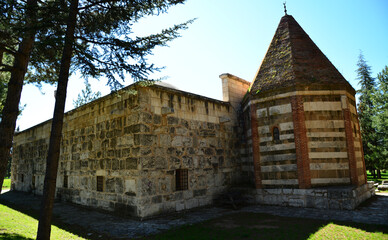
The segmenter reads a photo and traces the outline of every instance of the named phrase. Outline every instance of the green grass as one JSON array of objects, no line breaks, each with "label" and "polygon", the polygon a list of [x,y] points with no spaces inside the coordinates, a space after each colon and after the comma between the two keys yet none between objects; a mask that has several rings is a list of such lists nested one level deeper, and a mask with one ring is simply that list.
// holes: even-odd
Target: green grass
[{"label": "green grass", "polygon": [[4,180],[3,184],[2,189],[9,189],[11,184],[11,179],[6,179],[8,178],[4,179]]},{"label": "green grass", "polygon": [[370,232],[360,229],[353,227],[348,226],[344,226],[332,223],[330,223],[319,229],[316,233],[310,235],[309,239],[361,239],[388,239],[388,234],[384,234],[380,232]]},{"label": "green grass", "polygon": [[367,180],[370,181],[374,181],[376,183],[380,183],[384,180],[388,180],[388,171],[382,172],[381,170],[381,178],[377,178],[377,174],[376,173],[376,178],[373,178],[373,177],[369,171],[367,171]]},{"label": "green grass", "polygon": [[193,225],[185,226],[175,229],[170,230],[164,233],[144,238],[145,239],[167,239],[165,240],[183,239],[188,240],[193,239],[235,239],[239,240],[248,239],[373,239],[388,239],[386,226],[371,225],[365,224],[343,223],[332,223],[321,220],[317,220],[297,218],[291,218],[274,216],[266,214],[252,213],[237,213]]},{"label": "green grass", "polygon": [[[37,220],[25,214],[0,204],[0,239],[35,239],[37,230],[38,222]],[[51,239],[85,239],[59,228],[55,226],[52,226],[51,235]]]}]

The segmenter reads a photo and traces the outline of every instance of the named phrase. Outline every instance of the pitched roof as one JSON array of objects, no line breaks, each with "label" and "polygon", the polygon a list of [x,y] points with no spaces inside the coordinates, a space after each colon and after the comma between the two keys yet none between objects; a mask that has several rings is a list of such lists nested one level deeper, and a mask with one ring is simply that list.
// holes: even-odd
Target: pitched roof
[{"label": "pitched roof", "polygon": [[313,42],[305,31],[300,26],[291,15],[284,15],[281,20],[264,59],[251,86],[251,93],[254,94],[258,92],[266,91],[286,87],[302,85],[317,85],[338,84],[350,86],[350,85],[334,66]]}]

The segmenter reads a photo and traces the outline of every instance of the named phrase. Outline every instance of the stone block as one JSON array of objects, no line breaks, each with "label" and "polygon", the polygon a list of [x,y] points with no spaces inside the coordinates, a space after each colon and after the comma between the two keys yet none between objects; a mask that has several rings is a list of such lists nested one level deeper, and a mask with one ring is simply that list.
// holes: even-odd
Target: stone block
[{"label": "stone block", "polygon": [[161,203],[162,201],[162,197],[163,196],[160,195],[152,197],[151,202],[153,204],[157,203]]},{"label": "stone block", "polygon": [[134,179],[126,179],[125,182],[125,194],[128,195],[136,195],[136,180]]},{"label": "stone block", "polygon": [[152,123],[152,114],[147,112],[140,112],[139,115],[139,122],[148,123],[146,124]]},{"label": "stone block", "polygon": [[341,209],[352,210],[357,206],[355,199],[345,199],[347,200],[343,201],[342,200]]},{"label": "stone block", "polygon": [[343,191],[339,189],[328,189],[328,198],[331,199],[341,199],[343,194]]},{"label": "stone block", "polygon": [[222,123],[230,122],[231,120],[232,119],[228,116],[220,116],[219,118],[219,122]]},{"label": "stone block", "polygon": [[133,146],[134,142],[134,136],[132,135],[126,135],[124,136],[118,137],[117,140],[117,147],[124,147]]},{"label": "stone block", "polygon": [[282,193],[288,195],[293,194],[293,189],[291,188],[284,188],[286,189],[282,189]]},{"label": "stone block", "polygon": [[205,137],[214,137],[216,136],[216,132],[214,130],[202,129],[199,132],[199,136],[207,138]]},{"label": "stone block", "polygon": [[193,198],[193,191],[191,190],[184,190],[186,191],[182,191],[183,195],[183,197],[185,200]]},{"label": "stone block", "polygon": [[199,206],[199,204],[198,199],[197,199],[193,198],[195,199],[190,199],[185,201],[185,208],[188,209],[194,208]]},{"label": "stone block", "polygon": [[133,170],[137,169],[138,163],[138,158],[134,158],[133,157],[129,158],[126,158],[125,163],[125,168],[128,170]]},{"label": "stone block", "polygon": [[265,190],[266,194],[271,194],[278,195],[282,194],[282,189],[265,189],[264,192]]},{"label": "stone block", "polygon": [[168,125],[177,125],[179,123],[179,119],[175,117],[169,116],[168,118],[167,116],[167,121]]},{"label": "stone block", "polygon": [[294,194],[297,195],[306,195],[309,190],[305,189],[294,189]]},{"label": "stone block", "polygon": [[173,114],[174,112],[174,108],[170,107],[162,107],[161,110],[161,114],[164,115]]},{"label": "stone block", "polygon": [[176,136],[172,139],[171,144],[171,146],[176,147],[182,147],[183,145],[183,137],[181,136]]},{"label": "stone block", "polygon": [[206,187],[205,189],[201,189],[195,190],[193,191],[193,195],[194,197],[198,197],[205,196],[207,192],[207,191]]},{"label": "stone block", "polygon": [[100,200],[99,198],[97,205],[99,208],[107,210],[110,210],[110,202],[108,201]]},{"label": "stone block", "polygon": [[188,133],[188,129],[184,127],[176,127],[175,130],[175,134],[180,135],[186,135]]},{"label": "stone block", "polygon": [[181,159],[177,157],[171,156],[168,159],[169,170],[170,169],[176,169],[181,167]]},{"label": "stone block", "polygon": [[134,141],[135,145],[149,146],[153,146],[156,142],[157,138],[158,137],[152,134],[135,134],[134,137]]},{"label": "stone block", "polygon": [[145,217],[160,214],[161,212],[161,208],[162,204],[153,204],[146,206],[142,206],[139,213],[140,217]]},{"label": "stone block", "polygon": [[185,208],[185,202],[176,202],[175,209],[175,210],[179,212],[180,211],[184,210]]},{"label": "stone block", "polygon": [[166,157],[162,156],[157,156],[155,157],[154,158],[154,165],[156,169],[166,169],[167,167],[167,161]]},{"label": "stone block", "polygon": [[183,156],[182,159],[182,167],[185,168],[192,168],[193,166],[193,158],[190,156]]},{"label": "stone block", "polygon": [[213,204],[213,202],[212,198],[208,197],[210,198],[199,198],[198,201],[199,207],[206,206]]},{"label": "stone block", "polygon": [[124,134],[139,133],[145,132],[149,132],[150,130],[150,129],[147,125],[139,123],[135,124],[128,126],[124,128]]},{"label": "stone block", "polygon": [[176,206],[175,202],[163,202],[161,206],[161,208],[163,212],[164,213],[168,213],[175,212],[176,210]]},{"label": "stone block", "polygon": [[306,205],[304,200],[301,198],[290,198],[288,201],[288,205],[294,207],[304,207]]},{"label": "stone block", "polygon": [[183,191],[177,191],[179,192],[175,192],[174,195],[174,199],[180,201],[178,200],[183,200],[184,198],[184,196]]},{"label": "stone block", "polygon": [[331,199],[329,199],[328,202],[329,209],[341,209],[342,207],[340,201]]}]

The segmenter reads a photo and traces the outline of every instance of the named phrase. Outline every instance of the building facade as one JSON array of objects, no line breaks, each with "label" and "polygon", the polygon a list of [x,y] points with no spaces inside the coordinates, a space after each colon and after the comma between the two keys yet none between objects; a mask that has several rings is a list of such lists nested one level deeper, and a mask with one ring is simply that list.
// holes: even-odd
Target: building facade
[{"label": "building facade", "polygon": [[[231,74],[221,74],[223,101],[212,99],[160,85],[144,87],[134,84],[116,93],[106,96],[67,113],[64,122],[57,185],[57,198],[79,204],[141,218],[209,205],[222,193],[235,186],[244,186],[251,203],[271,204],[323,208],[340,208],[353,209],[361,202],[371,196],[372,192],[366,181],[366,173],[355,101],[355,91],[290,15],[285,15],[281,20],[267,53],[252,84]],[[14,138],[12,173],[12,185],[14,190],[25,191],[42,194],[51,120],[17,134]],[[131,94],[129,90],[137,90],[137,95]]]}]

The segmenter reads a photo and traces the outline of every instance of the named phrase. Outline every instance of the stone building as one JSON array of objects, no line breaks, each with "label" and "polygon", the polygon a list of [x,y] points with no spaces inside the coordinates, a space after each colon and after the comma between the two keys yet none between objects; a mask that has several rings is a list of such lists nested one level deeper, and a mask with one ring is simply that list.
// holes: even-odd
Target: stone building
[{"label": "stone building", "polygon": [[[308,207],[353,209],[362,201],[371,196],[371,190],[366,182],[366,174],[355,102],[355,91],[290,15],[285,15],[281,20],[267,53],[252,84],[231,74],[221,74],[223,101],[208,98],[161,85],[154,85],[145,87],[135,84],[73,110],[65,114],[57,186],[57,198],[78,204],[142,218],[164,213],[168,213],[212,204],[215,198],[232,187],[244,186],[251,203],[272,204]],[[12,171],[12,187],[16,190],[42,194],[51,120],[17,134],[14,138],[14,149]],[[137,95],[130,94],[129,90],[137,90]]]}]

